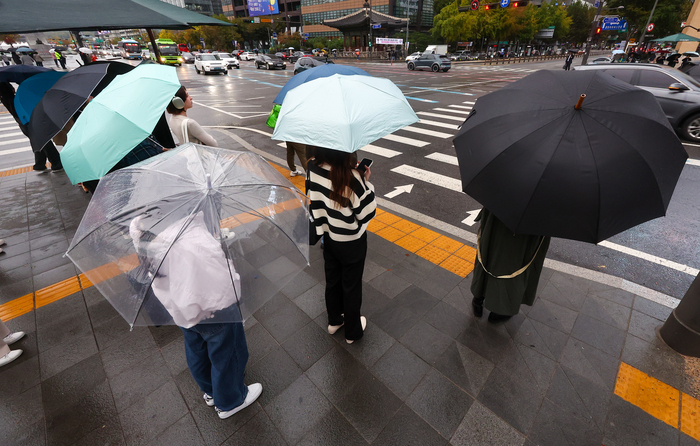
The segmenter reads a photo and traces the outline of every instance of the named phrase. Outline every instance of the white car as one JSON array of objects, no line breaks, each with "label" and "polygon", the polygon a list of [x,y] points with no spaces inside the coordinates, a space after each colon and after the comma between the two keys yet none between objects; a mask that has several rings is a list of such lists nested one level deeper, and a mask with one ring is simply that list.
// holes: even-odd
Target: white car
[{"label": "white car", "polygon": [[405,61],[407,62],[415,60],[419,57],[420,57],[422,53],[420,52],[416,52],[406,57]]},{"label": "white car", "polygon": [[231,54],[222,52],[216,52],[212,54],[214,54],[220,57],[220,59],[227,63],[227,69],[236,68],[236,69],[240,69],[240,64],[237,58]]},{"label": "white car", "polygon": [[255,53],[251,52],[244,52],[239,55],[240,59],[243,60],[249,61],[250,60],[254,60],[256,57]]},{"label": "white car", "polygon": [[203,73],[206,74],[210,73],[223,74],[227,74],[227,63],[224,61],[216,54],[205,53],[203,54],[196,54],[194,64],[197,74]]}]

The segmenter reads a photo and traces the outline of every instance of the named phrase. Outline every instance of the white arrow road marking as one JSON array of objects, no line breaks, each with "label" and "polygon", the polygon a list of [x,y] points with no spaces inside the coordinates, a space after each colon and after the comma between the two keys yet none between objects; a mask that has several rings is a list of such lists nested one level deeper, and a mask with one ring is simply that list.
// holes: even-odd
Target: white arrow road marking
[{"label": "white arrow road marking", "polygon": [[451,109],[441,108],[435,108],[432,110],[437,111],[448,112],[452,113],[465,114],[467,115],[470,114],[470,111],[464,110]]},{"label": "white arrow road marking", "polygon": [[425,112],[418,112],[415,114],[419,115],[433,117],[450,120],[456,121],[463,122],[465,118],[457,116],[449,116],[435,113]]},{"label": "white arrow road marking", "polygon": [[457,158],[458,157],[435,152],[428,155],[426,155],[426,158],[442,162],[453,165],[458,165],[458,160]]},{"label": "white arrow road marking", "polygon": [[408,184],[410,185],[399,186],[395,187],[395,190],[384,195],[387,198],[393,198],[405,192],[405,193],[409,193],[412,191],[413,185],[414,184]]},{"label": "white arrow road marking", "polygon": [[369,144],[359,149],[359,150],[371,153],[380,156],[387,158],[392,158],[403,153],[389,149],[384,148]]},{"label": "white arrow road marking", "polygon": [[476,219],[481,210],[482,209],[478,209],[478,210],[467,211],[468,217],[463,220],[462,219],[462,223],[468,225],[468,226],[472,226],[476,223]]},{"label": "white arrow road marking", "polygon": [[450,138],[455,135],[446,133],[429,130],[414,127],[410,126],[407,126],[400,129],[403,130],[418,133],[429,136],[437,137],[442,138]]},{"label": "white arrow road marking", "polygon": [[634,249],[607,241],[601,241],[597,245],[612,249],[633,256],[661,265],[683,272],[692,276],[697,276],[700,272],[698,269],[649,254]]},{"label": "white arrow road marking", "polygon": [[422,181],[446,188],[458,192],[462,192],[462,185],[460,180],[456,179],[404,164],[395,168],[390,171],[400,174]]},{"label": "white arrow road marking", "polygon": [[427,125],[431,125],[437,127],[445,128],[454,130],[458,130],[460,126],[455,124],[445,123],[434,121],[420,119],[418,123],[421,124]]}]

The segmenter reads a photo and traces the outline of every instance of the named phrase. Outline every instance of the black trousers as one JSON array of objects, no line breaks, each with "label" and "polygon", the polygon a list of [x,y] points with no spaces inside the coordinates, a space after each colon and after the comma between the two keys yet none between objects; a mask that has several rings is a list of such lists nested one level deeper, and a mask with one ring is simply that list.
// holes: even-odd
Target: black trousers
[{"label": "black trousers", "polygon": [[351,340],[356,340],[364,336],[360,320],[360,310],[362,302],[362,279],[367,250],[367,236],[366,231],[359,240],[347,242],[334,242],[327,234],[324,238],[324,255],[326,286],[325,296],[329,325],[340,325],[345,322],[345,338]]},{"label": "black trousers", "polygon": [[45,147],[39,152],[34,152],[35,162],[34,167],[33,165],[34,170],[46,170],[46,163],[47,157],[51,165],[52,169],[57,169],[62,168],[62,164],[60,159],[60,155],[53,142],[49,141]]}]

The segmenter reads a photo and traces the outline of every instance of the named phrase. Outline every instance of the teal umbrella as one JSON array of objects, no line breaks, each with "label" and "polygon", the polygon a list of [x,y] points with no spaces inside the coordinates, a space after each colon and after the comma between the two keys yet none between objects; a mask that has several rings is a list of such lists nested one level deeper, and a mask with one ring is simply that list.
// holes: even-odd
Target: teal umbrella
[{"label": "teal umbrella", "polygon": [[61,153],[62,164],[72,184],[101,178],[129,152],[138,144],[150,135],[168,104],[181,86],[174,67],[151,64],[140,65],[128,73],[118,76],[88,104],[67,136],[67,143]]},{"label": "teal umbrella", "polygon": [[659,42],[700,42],[700,39],[686,34],[680,33],[676,34],[657,39],[653,39],[652,41]]},{"label": "teal umbrella", "polygon": [[366,76],[336,74],[310,81],[298,86],[287,93],[281,108],[272,139],[302,143],[351,153],[403,127],[419,121],[415,113],[398,87],[388,79]]},{"label": "teal umbrella", "polygon": [[15,109],[22,124],[28,124],[33,110],[43,97],[47,90],[49,90],[66,72],[47,71],[31,77],[22,83],[19,87],[15,96],[14,101]]}]

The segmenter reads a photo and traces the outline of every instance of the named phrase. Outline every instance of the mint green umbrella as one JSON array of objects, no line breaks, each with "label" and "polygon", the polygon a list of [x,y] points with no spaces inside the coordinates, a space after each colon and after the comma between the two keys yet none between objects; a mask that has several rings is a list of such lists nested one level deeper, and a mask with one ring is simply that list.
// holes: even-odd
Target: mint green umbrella
[{"label": "mint green umbrella", "polygon": [[307,82],[289,91],[284,99],[273,134],[271,139],[307,144],[352,153],[381,138],[419,120],[399,88],[390,79],[366,76],[337,74]]},{"label": "mint green umbrella", "polygon": [[150,135],[168,104],[181,86],[174,67],[163,66],[154,64],[144,64],[125,74],[119,75],[100,93],[88,104],[67,136],[67,143],[61,153],[62,164],[72,184],[101,178],[129,152],[142,141]]}]

